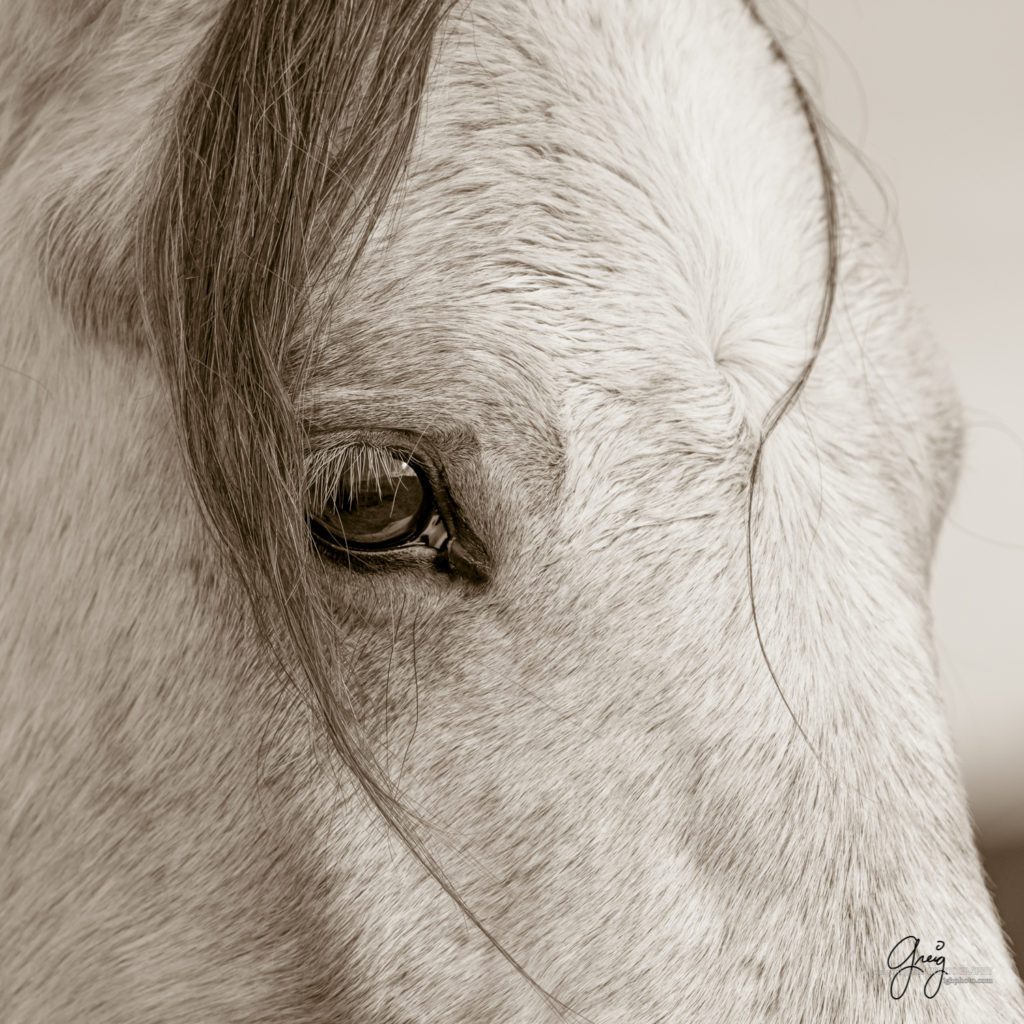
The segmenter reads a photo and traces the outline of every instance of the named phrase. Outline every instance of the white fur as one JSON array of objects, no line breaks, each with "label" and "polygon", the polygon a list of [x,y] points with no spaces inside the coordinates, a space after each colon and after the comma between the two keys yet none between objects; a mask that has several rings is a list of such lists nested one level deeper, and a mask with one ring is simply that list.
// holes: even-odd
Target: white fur
[{"label": "white fur", "polygon": [[[593,1022],[998,1021],[1022,1018],[1021,992],[981,875],[936,686],[926,587],[932,544],[955,477],[960,415],[940,359],[916,323],[884,257],[845,213],[839,304],[805,394],[766,444],[755,506],[752,557],[759,622],[772,667],[820,761],[803,741],[774,686],[754,632],[747,590],[746,503],[751,463],[764,415],[809,357],[827,264],[820,173],[788,72],[745,7],[735,0],[472,2],[444,26],[407,180],[377,231],[316,358],[308,390],[344,446],[362,429],[429,431],[447,445],[455,498],[493,557],[494,575],[485,588],[429,570],[334,577],[355,695],[408,802],[432,824],[427,843],[476,914],[546,991]],[[7,467],[1,500],[0,809],[6,855],[0,890],[0,983],[13,1021],[543,1021],[554,1012],[462,915],[330,765],[317,734],[250,638],[246,609],[193,508],[160,379],[149,357],[106,339],[76,339],[30,257],[47,210],[121,238],[181,56],[196,48],[213,11],[164,20],[147,8],[110,31],[117,60],[87,59],[88,79],[59,92],[1,183],[3,328],[0,441]],[[985,965],[994,983],[889,998],[886,952],[911,932],[929,953],[943,939],[950,967]],[[42,54],[52,26],[18,15]],[[8,111],[25,74],[8,62]]]}]

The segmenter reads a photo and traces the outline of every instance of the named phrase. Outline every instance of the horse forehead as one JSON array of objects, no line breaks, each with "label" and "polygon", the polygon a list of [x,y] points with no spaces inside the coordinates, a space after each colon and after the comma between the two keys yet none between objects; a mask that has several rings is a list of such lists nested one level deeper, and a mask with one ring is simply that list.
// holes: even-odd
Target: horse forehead
[{"label": "horse forehead", "polygon": [[471,347],[523,363],[532,352],[550,370],[552,360],[573,376],[667,398],[672,388],[683,398],[685,380],[713,379],[718,351],[738,338],[769,339],[774,391],[780,392],[806,359],[823,286],[825,251],[819,167],[785,67],[774,59],[768,39],[741,2],[512,4],[483,0],[456,13],[442,38],[424,101],[418,138],[380,262],[371,260],[370,278],[394,300],[384,304],[395,317],[471,326]]}]

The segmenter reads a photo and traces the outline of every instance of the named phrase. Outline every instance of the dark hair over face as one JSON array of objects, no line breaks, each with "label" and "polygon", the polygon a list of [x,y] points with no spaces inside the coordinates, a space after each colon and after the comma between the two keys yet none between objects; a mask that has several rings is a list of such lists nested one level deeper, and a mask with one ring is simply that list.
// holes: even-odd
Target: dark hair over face
[{"label": "dark hair over face", "polygon": [[167,373],[199,503],[249,596],[258,625],[290,680],[314,711],[338,756],[392,829],[496,946],[515,963],[462,901],[422,843],[415,823],[374,759],[347,698],[342,669],[332,662],[334,625],[318,588],[306,521],[303,432],[295,401],[303,370],[302,351],[325,312],[310,302],[327,269],[344,268],[326,291],[336,299],[402,172],[410,148],[438,27],[447,9],[447,0],[314,2],[239,1],[228,4],[178,101],[166,150],[157,172],[156,195],[140,232],[139,289],[147,326]]}]

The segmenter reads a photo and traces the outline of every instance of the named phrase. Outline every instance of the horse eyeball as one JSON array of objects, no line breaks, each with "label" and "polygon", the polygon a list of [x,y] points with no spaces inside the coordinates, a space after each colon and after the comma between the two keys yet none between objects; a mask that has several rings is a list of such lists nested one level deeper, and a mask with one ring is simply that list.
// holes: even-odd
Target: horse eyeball
[{"label": "horse eyeball", "polygon": [[339,474],[337,486],[325,507],[310,516],[310,528],[316,543],[331,550],[379,550],[397,547],[415,541],[431,521],[435,506],[433,494],[425,476],[415,463],[401,453],[361,446],[348,454]]}]

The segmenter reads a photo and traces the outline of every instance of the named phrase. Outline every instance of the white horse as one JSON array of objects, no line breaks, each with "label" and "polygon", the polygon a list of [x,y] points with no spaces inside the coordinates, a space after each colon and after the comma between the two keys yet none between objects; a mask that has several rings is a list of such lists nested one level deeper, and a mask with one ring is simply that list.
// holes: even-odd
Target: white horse
[{"label": "white horse", "polygon": [[545,1022],[1002,1022],[1024,1018],[1024,1002],[983,880],[937,690],[927,594],[933,544],[956,474],[961,419],[946,373],[878,244],[841,204],[815,113],[758,13],[743,0],[471,0],[448,9],[438,0],[23,0],[2,7],[0,558],[0,1016],[6,1022]]}]

